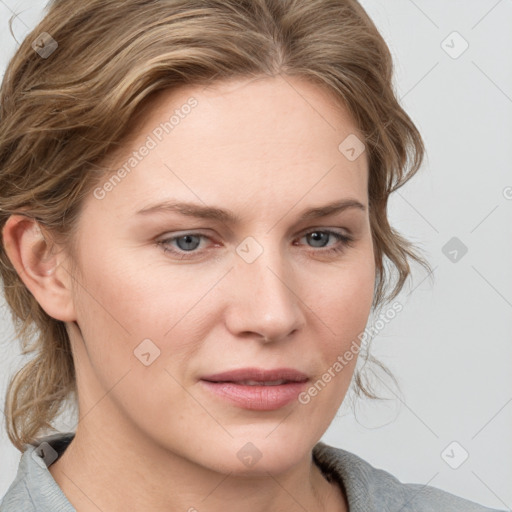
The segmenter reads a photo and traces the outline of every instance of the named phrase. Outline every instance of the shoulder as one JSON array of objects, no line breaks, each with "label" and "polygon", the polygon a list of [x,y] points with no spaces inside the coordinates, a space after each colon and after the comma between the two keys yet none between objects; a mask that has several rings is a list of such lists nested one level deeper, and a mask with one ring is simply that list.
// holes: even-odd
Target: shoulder
[{"label": "shoulder", "polygon": [[56,434],[44,437],[37,444],[26,444],[19,463],[17,474],[4,496],[0,501],[0,512],[75,512],[73,508],[64,495],[48,470],[48,466],[61,455],[74,437],[73,432],[63,434]]},{"label": "shoulder", "polygon": [[405,512],[501,512],[483,506],[434,487],[420,484],[408,483],[403,483],[386,471],[376,468],[358,456],[348,451],[319,442],[313,449],[313,458],[315,462],[329,479],[335,480],[345,489],[351,512],[380,512],[390,510],[398,510]]},{"label": "shoulder", "polygon": [[10,486],[6,494],[0,501],[0,512],[13,512],[17,511],[32,512],[37,512],[34,505],[31,500],[24,479],[16,479]]}]

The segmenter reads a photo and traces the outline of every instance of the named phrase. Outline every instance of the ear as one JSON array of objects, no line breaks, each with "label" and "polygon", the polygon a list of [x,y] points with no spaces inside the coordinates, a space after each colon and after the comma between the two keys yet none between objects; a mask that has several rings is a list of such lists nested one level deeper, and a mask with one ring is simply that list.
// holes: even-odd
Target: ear
[{"label": "ear", "polygon": [[48,233],[44,233],[39,224],[36,220],[24,215],[11,215],[2,230],[3,242],[7,254],[22,281],[46,313],[53,318],[66,322],[76,321],[71,284],[72,278],[66,266],[66,252],[56,247]]}]

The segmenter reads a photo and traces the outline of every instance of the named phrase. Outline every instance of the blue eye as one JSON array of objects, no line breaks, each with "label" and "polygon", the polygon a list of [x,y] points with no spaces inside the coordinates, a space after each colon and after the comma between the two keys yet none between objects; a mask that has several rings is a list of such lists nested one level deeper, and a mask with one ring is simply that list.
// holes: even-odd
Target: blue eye
[{"label": "blue eye", "polygon": [[195,249],[200,244],[196,241],[202,236],[200,235],[187,234],[182,236],[171,239],[172,240],[176,240],[179,249],[188,252]]},{"label": "blue eye", "polygon": [[[319,238],[324,240],[330,236],[334,236],[339,242],[332,247],[323,252],[339,252],[345,250],[345,247],[349,246],[353,243],[353,238],[347,235],[343,235],[337,232],[332,231],[328,230],[315,230],[307,233],[304,237],[311,237],[314,235],[318,235],[313,238],[316,242]],[[324,244],[319,247],[323,248]]]},{"label": "blue eye", "polygon": [[[157,242],[157,245],[161,247],[165,253],[178,256],[182,259],[188,259],[193,258],[205,252],[201,250],[196,250],[200,244],[200,239],[211,239],[207,235],[199,233],[184,233],[184,234],[164,239]],[[320,245],[314,245],[310,247],[320,249],[312,251],[315,253],[327,254],[344,252],[347,247],[352,247],[354,241],[353,237],[330,230],[313,230],[306,233],[298,239],[309,238],[315,243],[320,242]],[[329,240],[330,237],[334,237],[337,242],[333,246],[329,246],[325,250],[327,244],[323,241]]]},{"label": "blue eye", "polygon": [[[165,253],[169,253],[182,257],[179,259],[186,259],[191,257],[187,254],[192,252],[192,256],[199,252],[194,250],[199,246],[198,239],[205,238],[210,238],[205,235],[199,234],[188,233],[183,235],[167,238],[156,243],[161,246]],[[178,245],[178,249],[171,245],[174,241]]]}]

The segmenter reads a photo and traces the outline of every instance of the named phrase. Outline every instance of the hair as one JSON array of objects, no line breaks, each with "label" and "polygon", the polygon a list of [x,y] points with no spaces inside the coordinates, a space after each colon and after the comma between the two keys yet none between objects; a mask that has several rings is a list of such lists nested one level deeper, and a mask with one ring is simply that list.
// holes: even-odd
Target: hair
[{"label": "hair", "polygon": [[[399,103],[393,87],[393,64],[389,49],[370,18],[356,0],[90,0],[78,3],[72,0],[55,0],[48,5],[44,18],[21,44],[6,69],[0,92],[0,229],[11,215],[20,213],[36,220],[56,240],[71,248],[82,203],[108,171],[98,165],[126,139],[135,118],[157,91],[236,78],[299,77],[326,89],[350,111],[365,140],[369,169],[369,212],[376,266],[373,311],[397,297],[410,273],[409,260],[414,260],[430,272],[430,267],[409,242],[389,225],[387,213],[388,196],[416,174],[424,157],[423,141],[416,127]],[[73,356],[65,323],[48,316],[28,290],[0,244],[0,267],[4,293],[24,355],[35,354],[9,381],[5,403],[5,420],[9,439],[21,451],[44,430],[53,428],[51,423],[72,393],[77,394]],[[32,42],[46,32],[59,44],[52,54],[44,58],[33,49]],[[358,394],[378,399],[358,370],[353,375]],[[368,354],[365,359],[384,366]]]}]

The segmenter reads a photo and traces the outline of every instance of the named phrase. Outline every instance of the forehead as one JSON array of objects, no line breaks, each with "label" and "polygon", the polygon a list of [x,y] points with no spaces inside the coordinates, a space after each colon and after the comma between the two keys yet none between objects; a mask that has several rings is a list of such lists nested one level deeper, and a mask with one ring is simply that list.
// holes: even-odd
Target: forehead
[{"label": "forehead", "polygon": [[[238,199],[242,208],[256,199],[262,205],[300,197],[330,194],[333,200],[352,194],[364,200],[367,187],[367,159],[364,151],[357,159],[350,159],[339,149],[344,141],[356,137],[361,142],[363,138],[348,111],[329,92],[315,84],[291,77],[229,80],[208,85],[183,86],[177,89],[161,91],[148,102],[135,120],[130,137],[109,161],[108,166],[113,170],[125,167],[123,179],[109,194],[109,200],[120,204],[129,201],[132,208],[142,209],[150,200],[165,199],[171,192],[182,199],[218,203],[229,198],[232,203]],[[135,157],[145,146],[144,157]]]},{"label": "forehead", "polygon": [[186,105],[192,98],[198,103],[192,112],[180,116],[183,122],[186,118],[186,123],[180,123],[173,132],[175,136],[184,131],[199,130],[210,137],[204,143],[221,141],[225,143],[230,141],[260,144],[285,137],[292,137],[296,140],[303,140],[311,145],[318,145],[318,139],[330,132],[333,139],[325,140],[326,144],[336,143],[340,136],[355,134],[361,139],[363,138],[348,110],[333,93],[322,86],[307,81],[303,78],[278,76],[273,78],[234,79],[213,83],[207,86],[182,86],[177,89],[160,91],[152,100],[150,108],[146,109],[144,123],[147,130],[161,118],[169,119],[169,115],[182,109],[187,110]]}]

